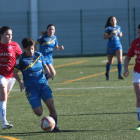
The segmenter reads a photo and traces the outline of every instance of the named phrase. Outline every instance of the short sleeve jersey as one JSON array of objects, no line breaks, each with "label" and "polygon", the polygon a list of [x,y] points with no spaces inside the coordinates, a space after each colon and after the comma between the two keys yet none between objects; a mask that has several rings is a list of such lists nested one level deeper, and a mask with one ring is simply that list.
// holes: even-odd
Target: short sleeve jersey
[{"label": "short sleeve jersey", "polygon": [[3,44],[0,42],[0,75],[3,75],[6,79],[14,77],[13,76],[13,72],[16,61],[16,59],[21,53],[22,55],[22,51],[19,45],[17,45],[19,44],[13,41],[9,42],[11,43]]},{"label": "short sleeve jersey", "polygon": [[138,38],[134,40],[131,45],[128,51],[127,56],[130,57],[134,57],[136,55],[135,63],[134,70],[135,71],[139,73],[140,73],[140,38]]},{"label": "short sleeve jersey", "polygon": [[114,36],[108,39],[108,43],[107,46],[110,47],[113,45],[121,45],[120,39],[119,35],[121,31],[122,33],[121,27],[117,25],[115,26],[117,27],[114,27],[110,26],[105,29],[104,33],[109,35],[115,33],[117,33],[117,36]]},{"label": "short sleeve jersey", "polygon": [[52,54],[53,48],[57,45],[58,45],[57,37],[54,35],[51,37],[50,37],[46,34],[41,36],[37,39],[37,41],[36,42],[40,44],[40,51],[44,56],[47,55]]},{"label": "short sleeve jersey", "polygon": [[27,56],[24,51],[24,53],[20,55],[16,62],[15,69],[15,70],[20,71],[22,72],[23,78],[24,83],[25,87],[31,86],[39,83],[47,83],[46,77],[45,76],[43,72],[43,67],[45,64],[45,60],[43,56],[40,52],[34,52],[34,55],[31,57]]}]

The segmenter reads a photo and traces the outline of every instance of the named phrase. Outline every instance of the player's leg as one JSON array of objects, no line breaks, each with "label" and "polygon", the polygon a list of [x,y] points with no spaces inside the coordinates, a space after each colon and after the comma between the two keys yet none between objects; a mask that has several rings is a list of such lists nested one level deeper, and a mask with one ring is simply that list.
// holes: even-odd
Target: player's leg
[{"label": "player's leg", "polygon": [[106,75],[106,80],[109,80],[109,73],[114,59],[114,55],[107,54],[108,61],[106,65],[106,70],[105,77]]},{"label": "player's leg", "polygon": [[140,83],[134,83],[134,85],[133,83],[136,95],[136,107],[137,113],[139,124],[139,125],[136,129],[136,130],[140,130]]},{"label": "player's leg", "polygon": [[56,74],[56,72],[53,66],[53,61],[52,54],[50,55],[44,56],[45,58],[46,64],[49,68],[50,71],[53,76],[57,75]]},{"label": "player's leg", "polygon": [[0,115],[2,123],[2,129],[12,128],[13,125],[8,123],[6,118],[6,114],[7,102],[7,97],[10,92],[11,91],[7,91],[7,87],[8,83],[6,78],[1,75],[0,76]]},{"label": "player's leg", "polygon": [[55,121],[55,127],[53,131],[54,132],[60,132],[62,131],[58,129],[57,120],[57,115],[56,110],[54,105],[54,101],[53,98],[50,98],[46,100],[45,103],[49,110],[50,114],[50,115]]},{"label": "player's leg", "polygon": [[48,66],[50,71],[53,76],[57,75],[56,74],[56,72],[52,64],[49,64]]},{"label": "player's leg", "polygon": [[[6,79],[7,81],[7,99],[8,101],[8,96],[10,93],[10,92],[12,89],[14,85],[16,80],[15,80],[14,76],[13,78]],[[3,129],[12,128],[13,126],[11,123],[10,125],[6,119],[6,108],[5,110],[5,114],[4,119],[5,117],[5,123],[3,123],[2,128]],[[6,101],[6,103],[7,103],[7,102]],[[6,107],[7,109],[7,106]]]},{"label": "player's leg", "polygon": [[57,115],[56,110],[54,105],[54,101],[53,98],[50,98],[46,100],[45,103],[47,107],[49,110],[50,114],[49,115],[54,118],[56,118],[55,121],[56,119],[56,124],[57,126]]},{"label": "player's leg", "polygon": [[136,72],[133,72],[133,84],[136,96],[136,106],[137,114],[139,125],[135,130],[140,130],[140,74]]},{"label": "player's leg", "polygon": [[49,85],[45,84],[44,85],[42,88],[42,90],[41,97],[43,101],[44,101],[46,105],[49,110],[50,114],[49,115],[54,118],[54,119],[56,123],[56,127],[57,125],[57,114],[55,109],[54,102],[51,89],[50,89]]},{"label": "player's leg", "polygon": [[53,131],[54,132],[60,132],[62,131],[58,129],[57,122],[57,114],[54,104],[54,102],[51,89],[50,89],[49,85],[45,84],[44,85],[42,88],[42,92],[41,97],[43,101],[44,101],[46,105],[49,110],[50,114],[49,114],[55,121],[55,127]]},{"label": "player's leg", "polygon": [[118,79],[124,79],[122,76],[122,70],[123,66],[122,61],[122,49],[119,49],[115,51],[115,54],[117,58],[118,64],[117,66],[118,70]]},{"label": "player's leg", "polygon": [[32,107],[33,111],[37,116],[41,116],[43,112],[42,104],[41,106],[35,107],[36,108]]},{"label": "player's leg", "polygon": [[6,125],[7,122],[6,117],[6,110],[7,106],[6,108],[7,104],[7,84],[0,84],[0,115],[2,123],[2,129],[4,125]]},{"label": "player's leg", "polygon": [[32,108],[34,113],[38,116],[41,116],[43,112],[42,104],[41,103],[40,94],[35,86],[31,86],[33,87],[28,87],[25,89],[26,93],[26,96],[28,100],[30,105],[31,105],[31,109]]},{"label": "player's leg", "polygon": [[15,83],[16,79],[14,77],[12,78],[7,79],[8,84],[7,85],[7,98],[9,94],[13,87]]}]

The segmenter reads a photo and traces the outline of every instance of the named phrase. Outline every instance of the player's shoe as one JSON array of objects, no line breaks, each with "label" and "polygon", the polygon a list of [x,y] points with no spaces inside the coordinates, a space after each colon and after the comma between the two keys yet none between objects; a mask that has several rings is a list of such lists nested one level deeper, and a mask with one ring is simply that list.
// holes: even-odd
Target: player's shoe
[{"label": "player's shoe", "polygon": [[9,122],[2,124],[2,127],[0,128],[5,129],[9,129],[13,127],[13,125],[8,123]]},{"label": "player's shoe", "polygon": [[55,133],[59,132],[63,132],[59,129],[57,128],[59,127],[55,127],[52,131],[53,132],[57,132]]},{"label": "player's shoe", "polygon": [[110,80],[109,77],[110,76],[106,73],[105,72],[106,80]]},{"label": "player's shoe", "polygon": [[136,130],[140,130],[140,125],[136,128],[134,129]]},{"label": "player's shoe", "polygon": [[123,80],[124,78],[120,75],[119,74],[118,79]]}]

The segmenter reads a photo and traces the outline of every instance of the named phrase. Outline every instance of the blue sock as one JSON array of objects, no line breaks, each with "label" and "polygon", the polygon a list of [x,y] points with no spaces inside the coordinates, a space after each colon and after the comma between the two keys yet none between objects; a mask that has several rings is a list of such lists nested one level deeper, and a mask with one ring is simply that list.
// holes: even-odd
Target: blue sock
[{"label": "blue sock", "polygon": [[106,65],[106,74],[108,74],[108,76],[112,65],[108,63]]},{"label": "blue sock", "polygon": [[138,120],[140,123],[140,112],[137,112]]},{"label": "blue sock", "polygon": [[122,75],[122,70],[123,66],[122,62],[118,62],[118,66],[117,64],[118,70],[118,75]]},{"label": "blue sock", "polygon": [[140,123],[140,107],[136,107],[138,119],[139,123]]},{"label": "blue sock", "polygon": [[57,127],[57,117],[51,116],[55,121],[55,127]]}]

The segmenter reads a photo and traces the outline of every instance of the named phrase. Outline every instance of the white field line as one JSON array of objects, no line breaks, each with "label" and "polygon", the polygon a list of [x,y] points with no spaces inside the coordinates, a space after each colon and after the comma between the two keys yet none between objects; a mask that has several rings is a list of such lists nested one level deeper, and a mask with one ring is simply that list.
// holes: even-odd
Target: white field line
[{"label": "white field line", "polygon": [[[54,88],[51,90],[63,90],[76,89],[98,89],[111,88],[133,88],[133,86],[118,86],[116,87],[86,87],[72,88]],[[13,91],[21,91],[18,89],[12,89],[14,90],[10,90]]]},{"label": "white field line", "polygon": [[[100,62],[105,63],[109,61],[107,60],[104,60]],[[114,58],[114,60],[117,60],[117,58]],[[122,57],[123,60],[125,57]]]},{"label": "white field line", "polygon": [[71,89],[98,89],[111,88],[132,88],[134,86],[120,86],[116,87],[87,87],[73,88],[55,88],[51,90],[58,90]]}]

